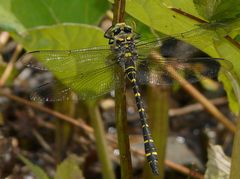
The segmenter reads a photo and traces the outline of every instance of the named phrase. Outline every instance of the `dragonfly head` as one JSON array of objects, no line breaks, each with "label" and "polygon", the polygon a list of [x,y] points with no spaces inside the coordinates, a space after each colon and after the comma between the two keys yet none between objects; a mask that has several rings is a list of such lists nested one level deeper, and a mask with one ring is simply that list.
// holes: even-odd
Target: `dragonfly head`
[{"label": "dragonfly head", "polygon": [[111,27],[106,31],[104,36],[109,39],[109,44],[114,44],[114,41],[117,44],[124,42],[131,41],[134,39],[135,35],[135,34],[132,29],[131,26],[129,26],[124,23],[117,23],[116,25]]}]

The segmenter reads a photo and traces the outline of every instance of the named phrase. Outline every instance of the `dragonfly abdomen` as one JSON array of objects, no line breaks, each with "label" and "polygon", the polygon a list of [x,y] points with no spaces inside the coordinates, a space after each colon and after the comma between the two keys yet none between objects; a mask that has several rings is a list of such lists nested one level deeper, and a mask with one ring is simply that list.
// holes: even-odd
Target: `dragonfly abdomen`
[{"label": "dragonfly abdomen", "polygon": [[153,173],[156,175],[158,175],[158,164],[157,153],[155,145],[150,132],[147,120],[147,116],[145,110],[145,109],[142,98],[140,92],[137,82],[136,77],[136,70],[133,60],[132,63],[125,63],[125,73],[130,81],[132,85],[132,88],[134,93],[138,111],[139,113],[141,123],[142,127],[144,142],[145,154],[150,165]]}]

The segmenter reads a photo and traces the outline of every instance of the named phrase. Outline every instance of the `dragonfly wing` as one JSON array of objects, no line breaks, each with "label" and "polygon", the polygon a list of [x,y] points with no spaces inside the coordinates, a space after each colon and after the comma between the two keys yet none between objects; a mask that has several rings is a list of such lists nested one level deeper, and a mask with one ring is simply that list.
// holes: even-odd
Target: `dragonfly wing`
[{"label": "dragonfly wing", "polygon": [[231,63],[223,59],[203,57],[201,58],[188,58],[184,59],[170,58],[163,58],[159,57],[154,59],[147,58],[143,59],[139,59],[137,66],[138,70],[137,77],[140,84],[145,84],[166,85],[170,85],[176,81],[176,76],[183,78],[178,78],[177,80],[183,79],[189,81],[187,82],[193,83],[205,78],[210,78],[212,79],[217,78],[221,68],[221,61],[224,61],[226,67],[227,65],[229,70],[232,68]]},{"label": "dragonfly wing", "polygon": [[37,69],[38,70],[44,71],[59,72],[61,73],[66,71],[77,69],[79,70],[79,67],[81,70],[86,69],[90,69],[85,67],[89,64],[91,65],[96,64],[97,64],[97,66],[95,65],[91,67],[101,68],[99,66],[100,64],[105,65],[106,56],[107,58],[111,53],[108,47],[102,46],[104,47],[99,47],[86,49],[72,50],[51,50],[35,51],[27,53],[21,58],[20,59],[21,62],[28,67]]},{"label": "dragonfly wing", "polygon": [[[113,64],[106,66],[103,68],[98,69],[82,74],[77,75],[79,76],[69,76],[65,78],[60,78],[60,80],[54,80],[47,83],[43,84],[36,89],[31,93],[31,99],[37,101],[57,101],[76,100],[83,99],[81,100],[92,99],[107,93],[117,87],[118,87],[118,81],[114,75],[114,70],[116,63]],[[73,96],[73,91],[75,93]]]},{"label": "dragonfly wing", "polygon": [[[94,98],[95,97],[104,94],[108,92],[115,87],[117,81],[113,79],[113,70],[116,63],[114,60],[114,55],[111,54],[109,47],[99,47],[86,49],[74,50],[49,50],[30,52],[25,55],[20,59],[26,66],[37,69],[41,71],[49,71],[53,73],[59,81],[54,81],[45,83],[38,88],[32,93],[31,97],[33,100],[54,101],[65,100],[68,98],[71,91],[75,91],[78,95],[79,98],[84,99]],[[53,88],[50,86],[54,86],[54,94],[46,92],[48,88],[49,89]]]},{"label": "dragonfly wing", "polygon": [[[201,47],[201,49],[205,49],[209,47],[213,44],[213,39],[211,38],[215,36],[213,35],[216,35],[214,31],[208,30],[201,28],[197,28],[186,32],[177,34],[174,34],[170,36],[167,36],[160,38],[157,37],[155,38],[144,40],[137,42],[136,46],[138,50],[139,56],[147,56],[153,48],[154,49],[158,49],[166,42],[170,43],[176,41],[176,39],[184,41],[193,45],[197,47]],[[207,38],[208,40],[205,39]]]}]

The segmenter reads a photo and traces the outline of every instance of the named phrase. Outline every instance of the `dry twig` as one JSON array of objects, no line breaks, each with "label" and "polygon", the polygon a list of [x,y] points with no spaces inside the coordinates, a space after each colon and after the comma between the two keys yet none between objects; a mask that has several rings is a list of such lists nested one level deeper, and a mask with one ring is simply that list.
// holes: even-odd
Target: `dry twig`
[{"label": "dry twig", "polygon": [[3,87],[5,84],[13,69],[15,63],[18,57],[18,56],[22,50],[22,49],[21,45],[17,45],[17,46],[10,60],[10,61],[7,66],[5,70],[0,79],[0,87]]},{"label": "dry twig", "polygon": [[[196,111],[199,111],[204,110],[204,106],[203,105],[199,103],[195,103],[195,104],[188,105],[184,107],[171,109],[169,111],[169,116],[171,117],[183,115]],[[212,104],[217,105],[222,105],[227,103],[228,102],[226,97],[221,97],[219,98],[214,99],[210,100],[209,100]]]},{"label": "dry twig", "polygon": [[4,47],[8,41],[10,37],[9,33],[7,32],[1,32],[0,35],[0,49]]}]

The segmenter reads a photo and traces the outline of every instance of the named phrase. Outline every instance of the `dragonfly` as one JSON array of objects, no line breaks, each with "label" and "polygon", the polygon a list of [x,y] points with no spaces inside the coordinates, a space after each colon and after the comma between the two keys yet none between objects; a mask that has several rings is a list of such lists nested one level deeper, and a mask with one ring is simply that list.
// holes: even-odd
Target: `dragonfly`
[{"label": "dragonfly", "polygon": [[[167,37],[160,39],[157,38],[153,40],[141,41],[139,34],[133,31],[132,27],[124,23],[118,23],[112,26],[105,32],[104,37],[108,39],[110,45],[85,49],[69,50],[46,50],[29,52],[20,59],[26,66],[43,71],[51,71],[59,79],[47,82],[41,85],[31,93],[31,99],[37,101],[61,101],[77,99],[85,100],[94,99],[120,87],[120,80],[116,73],[116,67],[121,67],[125,75],[126,80],[130,81],[135,98],[141,124],[144,142],[145,154],[153,174],[159,175],[158,166],[157,151],[149,128],[147,116],[139,85],[143,84],[166,85],[170,85],[174,83],[174,79],[168,68],[174,69],[178,75],[183,75],[184,79],[192,83],[196,82],[204,78],[216,78],[220,70],[220,65],[219,61],[224,61],[229,70],[232,68],[230,62],[220,58],[201,57],[197,58],[165,58],[159,55],[159,50],[163,43],[161,43],[173,37]],[[54,94],[47,91],[52,88],[54,83]],[[72,96],[72,91],[76,91],[77,95]],[[37,63],[39,59],[42,63]]]}]

